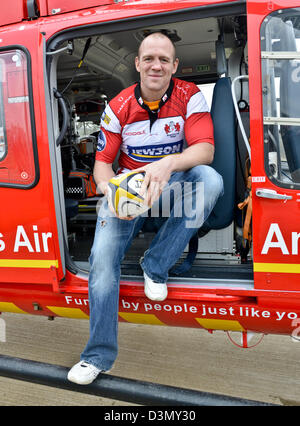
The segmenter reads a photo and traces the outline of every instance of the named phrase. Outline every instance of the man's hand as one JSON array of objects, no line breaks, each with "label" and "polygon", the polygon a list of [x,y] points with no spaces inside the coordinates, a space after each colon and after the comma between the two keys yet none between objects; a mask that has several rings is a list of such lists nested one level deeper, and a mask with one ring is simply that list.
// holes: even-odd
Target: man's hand
[{"label": "man's hand", "polygon": [[214,153],[214,146],[210,143],[203,142],[203,143],[196,144],[188,147],[180,154],[169,155],[160,160],[151,163],[136,170],[137,171],[142,171],[146,172],[145,178],[140,191],[139,192],[141,196],[144,196],[146,204],[151,207],[154,202],[158,199],[169,180],[172,173],[176,171],[184,171],[201,164],[209,164],[213,161]]},{"label": "man's hand", "polygon": [[94,172],[94,179],[97,185],[97,191],[98,193],[102,193],[107,197],[109,209],[114,215],[120,219],[125,220],[131,220],[134,218],[132,217],[120,217],[116,212],[111,203],[110,197],[108,195],[108,183],[111,178],[115,176],[115,174],[112,168],[112,164],[109,164],[98,161],[95,161]]},{"label": "man's hand", "polygon": [[108,204],[110,210],[114,215],[116,217],[122,220],[131,220],[135,218],[130,216],[124,217],[120,217],[115,210],[111,202],[111,200],[109,196],[107,196]]},{"label": "man's hand", "polygon": [[164,158],[155,162],[153,162],[143,167],[135,170],[138,171],[145,171],[145,177],[140,189],[139,194],[144,197],[146,204],[151,207],[155,201],[159,198],[164,188],[168,182],[170,178],[171,174],[173,170],[173,161],[172,156],[168,156]]}]

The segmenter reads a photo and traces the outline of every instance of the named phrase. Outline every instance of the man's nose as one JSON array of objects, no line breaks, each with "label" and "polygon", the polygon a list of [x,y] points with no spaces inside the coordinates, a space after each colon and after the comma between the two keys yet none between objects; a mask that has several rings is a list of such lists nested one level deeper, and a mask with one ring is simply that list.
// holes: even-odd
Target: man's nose
[{"label": "man's nose", "polygon": [[161,70],[162,66],[161,67],[161,63],[159,59],[159,58],[157,58],[153,60],[152,65],[152,69],[157,70]]}]

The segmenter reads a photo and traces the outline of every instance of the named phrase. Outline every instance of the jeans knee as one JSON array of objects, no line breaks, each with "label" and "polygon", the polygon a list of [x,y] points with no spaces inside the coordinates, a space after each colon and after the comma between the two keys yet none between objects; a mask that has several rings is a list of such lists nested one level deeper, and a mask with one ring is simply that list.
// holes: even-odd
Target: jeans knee
[{"label": "jeans knee", "polygon": [[89,260],[90,266],[95,268],[96,267],[103,269],[111,265],[119,264],[121,255],[119,255],[119,251],[117,245],[112,243],[113,244],[102,244],[101,246],[101,250],[97,249],[97,247],[93,247],[91,251],[91,254]]},{"label": "jeans knee", "polygon": [[214,195],[219,196],[223,194],[224,188],[223,179],[221,175],[212,167],[207,165],[204,165],[202,171],[202,177],[204,184],[206,193],[216,194]]},{"label": "jeans knee", "polygon": [[116,256],[112,256],[108,253],[96,253],[92,251],[89,260],[90,265],[89,280],[89,292],[95,296],[97,295],[103,297],[112,293],[118,285],[119,280],[120,276],[120,261]]},{"label": "jeans knee", "polygon": [[204,190],[206,193],[210,193],[218,195],[218,196],[223,194],[223,179],[221,175],[212,167],[208,165],[200,165],[196,166],[189,170],[189,174],[188,178],[194,182],[204,182]]},{"label": "jeans knee", "polygon": [[198,165],[193,167],[187,171],[187,180],[193,182],[199,182],[203,181],[203,174],[205,170],[204,170],[206,166],[202,165]]}]

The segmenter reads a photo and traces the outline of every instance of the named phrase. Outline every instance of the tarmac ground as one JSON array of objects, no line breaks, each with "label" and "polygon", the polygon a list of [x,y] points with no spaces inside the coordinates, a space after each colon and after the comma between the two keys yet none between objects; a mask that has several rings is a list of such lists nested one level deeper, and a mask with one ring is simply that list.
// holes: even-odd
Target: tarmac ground
[{"label": "tarmac ground", "polygon": [[[232,344],[224,331],[215,331],[212,335],[205,330],[119,323],[119,353],[116,363],[109,374],[134,379],[248,399],[282,405],[300,405],[300,343],[295,342],[288,336],[266,335],[260,344],[255,347],[247,349],[238,348]],[[0,342],[0,354],[69,367],[76,363],[87,340],[89,324],[87,320],[57,318],[53,321],[48,321],[46,317],[8,313],[4,313],[0,316],[5,322],[6,342]],[[134,405],[128,403],[21,381],[0,376],[0,406],[115,406]]]}]

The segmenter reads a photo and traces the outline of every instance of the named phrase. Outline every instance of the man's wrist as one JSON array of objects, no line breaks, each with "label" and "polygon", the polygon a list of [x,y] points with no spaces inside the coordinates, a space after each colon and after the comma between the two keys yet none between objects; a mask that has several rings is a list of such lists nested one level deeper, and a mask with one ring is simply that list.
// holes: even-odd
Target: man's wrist
[{"label": "man's wrist", "polygon": [[108,182],[107,182],[102,181],[97,184],[97,191],[100,193],[104,194],[106,196],[107,194]]},{"label": "man's wrist", "polygon": [[165,156],[166,163],[167,161],[167,166],[169,169],[170,173],[172,173],[178,171],[179,163],[180,154],[172,154],[174,155],[170,155],[166,157]]}]

